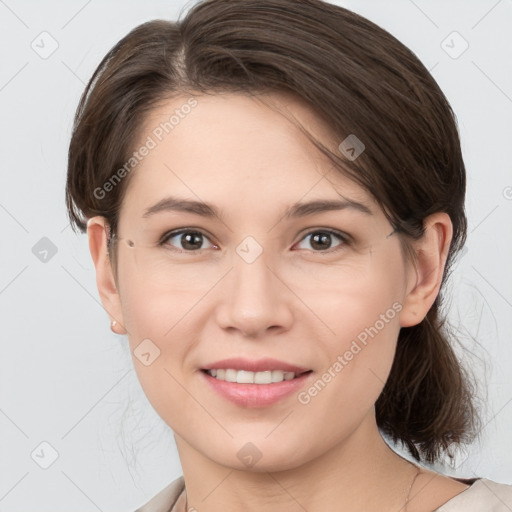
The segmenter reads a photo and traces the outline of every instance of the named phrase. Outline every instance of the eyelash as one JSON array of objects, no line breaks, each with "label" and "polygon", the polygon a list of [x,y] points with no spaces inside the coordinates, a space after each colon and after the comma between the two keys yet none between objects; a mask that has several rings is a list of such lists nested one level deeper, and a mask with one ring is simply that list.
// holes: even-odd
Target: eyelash
[{"label": "eyelash", "polygon": [[[317,233],[328,234],[337,237],[342,243],[334,249],[330,248],[326,250],[312,250],[312,252],[322,254],[332,254],[337,252],[350,244],[350,238],[347,234],[331,229],[325,228],[323,229],[315,229],[305,233],[303,237],[296,243],[299,243],[309,236]],[[200,254],[207,249],[189,250],[182,250],[174,247],[167,243],[171,239],[179,235],[186,233],[190,233],[199,234],[205,237],[209,240],[209,236],[200,230],[189,228],[186,228],[177,230],[166,233],[161,239],[159,243],[160,246],[164,246],[171,247],[171,250],[181,253]]]}]

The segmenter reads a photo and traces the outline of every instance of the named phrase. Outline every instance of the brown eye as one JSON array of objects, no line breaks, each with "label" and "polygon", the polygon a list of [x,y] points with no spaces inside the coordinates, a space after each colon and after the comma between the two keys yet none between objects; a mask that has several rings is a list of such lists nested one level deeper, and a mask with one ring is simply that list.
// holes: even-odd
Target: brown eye
[{"label": "brown eye", "polygon": [[[209,240],[204,234],[199,231],[191,230],[178,230],[180,231],[175,231],[168,234],[161,240],[161,245],[169,245],[179,251],[186,252],[196,252],[208,248],[203,246],[204,241]],[[169,243],[169,241],[176,238],[177,240],[177,246],[173,244]],[[217,247],[213,244],[214,247]]]},{"label": "brown eye", "polygon": [[334,252],[342,248],[348,244],[348,237],[342,233],[330,230],[316,230],[308,233],[301,241],[301,242],[305,240],[309,237],[311,237],[309,243],[314,252],[322,252],[332,248],[333,244],[332,240],[335,236],[341,243],[335,246],[334,245],[334,250],[329,252]]}]

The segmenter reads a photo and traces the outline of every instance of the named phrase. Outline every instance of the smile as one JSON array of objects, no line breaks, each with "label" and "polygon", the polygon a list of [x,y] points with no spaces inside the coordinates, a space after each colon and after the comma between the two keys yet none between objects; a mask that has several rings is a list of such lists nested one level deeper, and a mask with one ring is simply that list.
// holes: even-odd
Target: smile
[{"label": "smile", "polygon": [[285,380],[291,380],[302,374],[280,370],[268,370],[255,372],[246,370],[226,369],[211,369],[206,371],[216,379],[228,382],[234,382],[242,384],[268,384],[281,382]]},{"label": "smile", "polygon": [[279,370],[252,372],[243,370],[238,371],[234,369],[212,369],[198,372],[203,376],[207,383],[218,395],[240,407],[251,408],[263,407],[272,405],[299,391],[310,379],[313,374],[312,370],[301,373],[287,372]]}]

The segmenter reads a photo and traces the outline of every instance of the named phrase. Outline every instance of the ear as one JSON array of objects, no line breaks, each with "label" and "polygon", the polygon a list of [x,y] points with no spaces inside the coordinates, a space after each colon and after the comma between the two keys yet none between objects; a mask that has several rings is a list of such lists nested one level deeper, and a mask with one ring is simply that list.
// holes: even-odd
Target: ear
[{"label": "ear", "polygon": [[424,220],[425,230],[424,234],[421,238],[413,243],[417,263],[408,262],[407,291],[403,303],[403,307],[400,313],[400,327],[407,327],[416,325],[424,319],[438,295],[453,233],[452,223],[448,214],[444,212],[438,212],[429,216]]},{"label": "ear", "polygon": [[87,229],[90,252],[95,266],[96,274],[96,282],[102,304],[111,320],[116,322],[112,330],[118,334],[126,334],[127,332],[124,326],[120,299],[115,280],[112,266],[108,255],[107,244],[108,223],[104,217],[98,216],[89,219],[87,223]]}]

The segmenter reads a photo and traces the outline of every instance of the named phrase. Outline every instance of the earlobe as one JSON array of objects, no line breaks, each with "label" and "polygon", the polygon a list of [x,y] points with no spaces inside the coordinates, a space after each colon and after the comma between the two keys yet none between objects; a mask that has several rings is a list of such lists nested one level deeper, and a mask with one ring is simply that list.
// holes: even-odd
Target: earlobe
[{"label": "earlobe", "polygon": [[429,216],[424,220],[425,230],[423,237],[413,243],[416,259],[415,265],[410,264],[408,286],[403,303],[403,308],[400,314],[400,327],[408,327],[419,324],[428,313],[439,292],[453,233],[452,223],[449,215],[444,212],[438,212]]},{"label": "earlobe", "polygon": [[119,294],[117,288],[111,263],[109,257],[107,247],[107,233],[108,225],[105,218],[100,216],[96,216],[89,219],[87,223],[87,231],[89,244],[89,248],[96,272],[96,282],[101,301],[103,306],[110,318],[112,331],[118,334],[126,334],[126,330],[124,324]]}]

